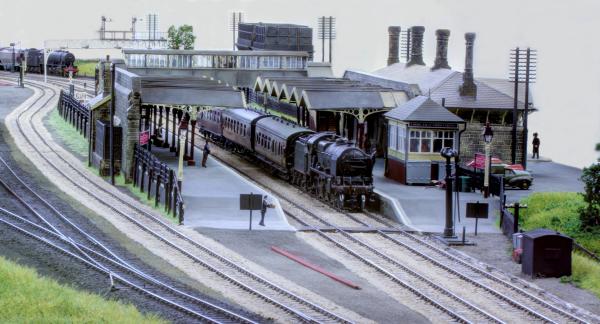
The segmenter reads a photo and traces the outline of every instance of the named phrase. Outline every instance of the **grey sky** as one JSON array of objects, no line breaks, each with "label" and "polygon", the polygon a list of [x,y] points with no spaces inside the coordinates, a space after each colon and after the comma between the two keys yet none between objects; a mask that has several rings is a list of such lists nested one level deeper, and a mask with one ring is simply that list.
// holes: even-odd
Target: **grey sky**
[{"label": "grey sky", "polygon": [[[142,16],[149,12],[159,13],[162,30],[173,24],[192,24],[197,35],[196,48],[227,49],[231,47],[231,34],[228,28],[230,11],[244,11],[247,21],[280,22],[300,23],[316,27],[316,17],[324,15],[337,17],[338,38],[334,43],[334,72],[340,76],[346,68],[370,71],[384,66],[387,58],[387,25],[398,25],[404,28],[414,25],[425,25],[425,61],[431,65],[435,54],[435,28],[450,28],[449,62],[454,69],[462,70],[464,63],[464,32],[476,32],[475,59],[475,75],[482,77],[507,77],[509,49],[516,46],[531,46],[539,50],[538,81],[534,88],[535,104],[541,109],[530,118],[530,132],[539,131],[542,142],[541,153],[559,162],[581,167],[592,163],[598,155],[594,152],[595,143],[600,141],[600,45],[595,40],[595,32],[600,29],[600,2],[591,0],[558,1],[524,0],[485,1],[481,0],[358,1],[244,0],[197,0],[149,1],[133,0],[73,1],[65,0],[43,1],[15,1],[1,0],[0,23],[0,47],[12,41],[21,41],[25,47],[41,47],[44,39],[87,38],[96,37],[102,14],[112,17],[109,29],[129,29],[131,16]],[[315,41],[316,51],[320,53],[320,43]],[[94,52],[95,57],[103,53]]]}]

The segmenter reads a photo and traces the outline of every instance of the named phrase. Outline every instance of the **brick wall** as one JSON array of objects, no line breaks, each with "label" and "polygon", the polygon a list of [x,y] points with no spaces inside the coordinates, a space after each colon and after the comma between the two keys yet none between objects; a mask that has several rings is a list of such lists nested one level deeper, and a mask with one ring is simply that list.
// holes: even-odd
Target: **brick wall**
[{"label": "brick wall", "polygon": [[117,69],[116,74],[115,95],[115,115],[118,119],[123,129],[122,158],[122,171],[126,182],[131,182],[133,179],[133,165],[134,145],[138,143],[139,137],[140,107],[140,78],[134,74],[122,69]]},{"label": "brick wall", "polygon": [[[484,153],[485,150],[482,132],[484,125],[480,123],[468,123],[466,129],[462,134],[460,140],[460,155],[463,162],[467,162],[473,159],[475,153]],[[511,162],[512,126],[503,126],[491,125],[494,134],[491,146],[491,155],[499,158],[506,162]],[[517,127],[517,159],[516,163],[522,163],[522,151],[523,131],[523,127]]]}]

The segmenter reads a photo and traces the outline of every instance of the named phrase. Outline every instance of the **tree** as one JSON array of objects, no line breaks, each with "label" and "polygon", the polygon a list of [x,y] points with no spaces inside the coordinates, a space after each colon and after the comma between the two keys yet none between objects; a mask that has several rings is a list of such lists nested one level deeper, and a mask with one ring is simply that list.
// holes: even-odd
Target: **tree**
[{"label": "tree", "polygon": [[582,229],[587,230],[600,229],[600,163],[596,163],[591,166],[583,169],[581,179],[584,183],[585,192],[583,194],[584,201],[587,205],[579,210]]},{"label": "tree", "polygon": [[194,45],[196,37],[193,33],[193,27],[189,25],[184,25],[177,27],[173,25],[168,28],[168,47],[171,49],[178,49],[182,48],[188,50],[194,49]]}]

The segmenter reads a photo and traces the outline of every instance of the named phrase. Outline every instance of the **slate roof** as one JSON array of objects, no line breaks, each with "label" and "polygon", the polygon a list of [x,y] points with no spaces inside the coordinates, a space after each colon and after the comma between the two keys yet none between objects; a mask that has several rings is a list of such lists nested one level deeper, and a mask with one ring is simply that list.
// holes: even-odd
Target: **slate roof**
[{"label": "slate roof", "polygon": [[150,77],[143,77],[141,81],[141,99],[143,103],[162,104],[197,105],[201,105],[225,107],[245,107],[244,99],[242,92],[217,81],[204,78],[176,77],[165,76],[154,76]]},{"label": "slate roof", "polygon": [[[461,72],[453,75],[447,80],[435,88],[431,90],[430,95],[432,99],[439,103],[445,98],[445,107],[456,108],[489,109],[508,110],[512,110],[514,106],[514,98],[513,93],[515,85],[507,80],[495,79],[474,79],[477,86],[477,97],[464,96],[460,96],[458,90],[463,81]],[[520,94],[519,97],[518,109],[524,109],[524,94]],[[524,92],[524,86],[522,84],[520,93]]]},{"label": "slate roof", "polygon": [[417,96],[404,104],[384,114],[387,118],[391,118],[403,121],[419,121],[442,122],[447,122],[464,123],[464,120],[452,113],[442,106],[428,97],[424,96]]},{"label": "slate roof", "polygon": [[383,109],[395,107],[396,103],[391,92],[387,92],[371,91],[367,90],[363,91],[349,91],[334,89],[336,90],[305,90],[302,95],[302,99],[306,104],[309,109],[316,110],[329,110],[355,108],[364,108]]},{"label": "slate roof", "polygon": [[[390,80],[406,87],[416,87],[416,91],[412,91],[412,95],[424,95],[439,103],[445,98],[445,107],[459,108],[512,110],[514,105],[514,84],[506,79],[492,78],[474,78],[477,86],[477,97],[460,96],[459,88],[462,83],[463,73],[448,69],[439,69],[432,71],[430,67],[422,65],[413,65],[408,67],[403,63],[396,63],[381,69],[377,70],[371,74],[364,73],[366,81],[379,77],[384,80]],[[519,84],[519,109],[524,109],[524,84]],[[352,78],[362,79],[360,73],[352,71],[351,75],[356,75]],[[530,90],[530,109],[536,110],[533,106],[533,99]]]}]

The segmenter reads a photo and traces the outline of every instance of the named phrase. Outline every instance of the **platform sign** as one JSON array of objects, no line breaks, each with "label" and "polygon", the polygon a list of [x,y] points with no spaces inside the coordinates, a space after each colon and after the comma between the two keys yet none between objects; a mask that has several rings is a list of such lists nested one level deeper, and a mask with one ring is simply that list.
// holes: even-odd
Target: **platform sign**
[{"label": "platform sign", "polygon": [[262,206],[262,195],[258,194],[254,194],[250,193],[252,194],[240,194],[240,210],[261,210]]},{"label": "platform sign", "polygon": [[488,203],[481,203],[478,201],[474,203],[467,203],[466,206],[466,217],[469,218],[475,218],[475,235],[477,235],[478,223],[478,219],[482,218],[487,219],[488,217],[488,213],[489,207]]},{"label": "platform sign", "polygon": [[250,214],[249,223],[249,230],[252,230],[252,210],[262,210],[262,202],[263,198],[262,195],[250,193],[251,194],[240,194],[240,210],[249,210]]},{"label": "platform sign", "polygon": [[149,142],[150,136],[150,132],[147,130],[145,131],[140,132],[139,138],[140,146],[143,145],[147,145]]}]

